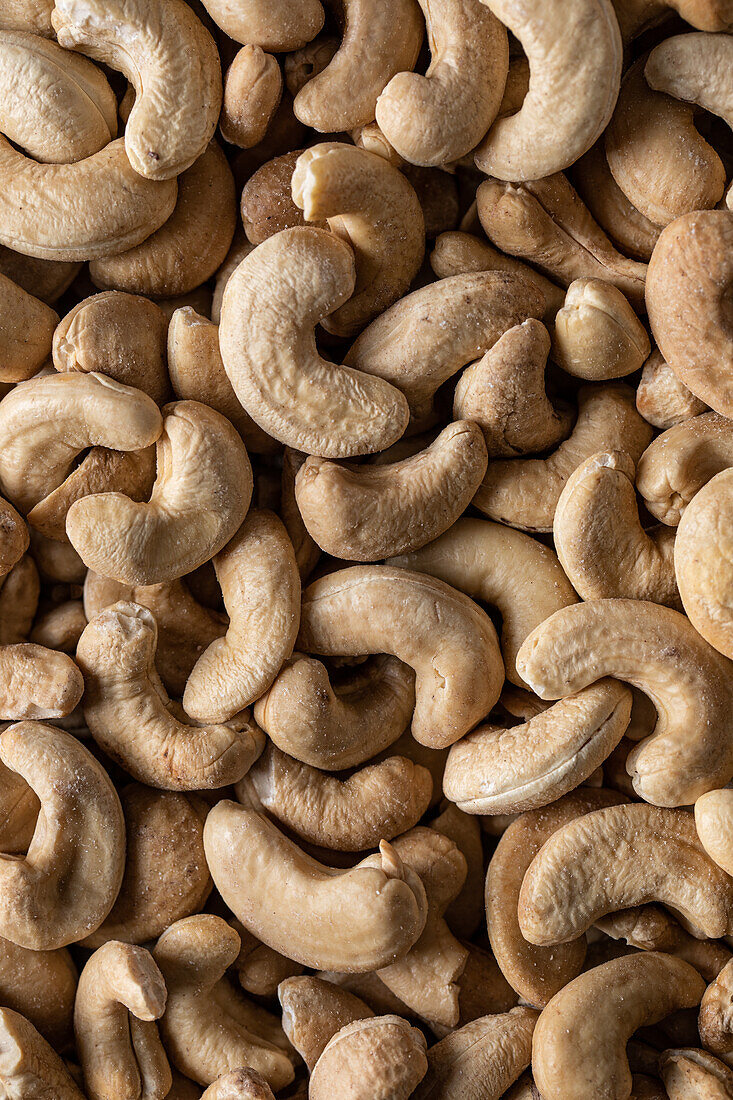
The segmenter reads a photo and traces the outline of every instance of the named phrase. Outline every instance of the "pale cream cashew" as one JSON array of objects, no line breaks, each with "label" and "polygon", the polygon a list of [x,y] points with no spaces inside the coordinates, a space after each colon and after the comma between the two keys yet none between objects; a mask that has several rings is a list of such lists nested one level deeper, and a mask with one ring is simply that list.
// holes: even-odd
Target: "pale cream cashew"
[{"label": "pale cream cashew", "polygon": [[49,1045],[26,1018],[8,1008],[0,1008],[0,1086],[9,1100],[46,1100],[52,1096],[55,1100],[84,1100],[84,1096],[77,1087],[62,1059]]},{"label": "pale cream cashew", "polygon": [[[217,889],[231,910],[258,939],[296,961],[312,968],[362,972],[376,969],[402,958],[419,938],[427,918],[427,899],[420,879],[385,840],[380,845],[380,852],[364,859],[352,869],[343,871],[322,865],[300,850],[263,816],[230,801],[222,801],[210,811],[203,835],[208,864]],[[274,889],[281,901],[274,913],[270,900]],[[341,915],[348,912],[349,920],[344,922]]]},{"label": "pale cream cashew", "polygon": [[51,23],[51,14],[54,4],[54,0],[7,0],[0,17],[0,25],[10,29],[34,33],[50,39],[53,35],[53,29]]},{"label": "pale cream cashew", "polygon": [[647,531],[642,528],[634,485],[635,466],[630,456],[622,450],[593,455],[580,464],[568,480],[557,503],[553,526],[556,551],[565,572],[582,599],[589,600],[607,597],[616,597],[650,601],[681,609],[675,574],[675,531],[661,524]]},{"label": "pale cream cashew", "polygon": [[49,306],[30,294],[4,275],[0,275],[0,382],[18,382],[29,378],[37,372],[49,356],[54,329],[58,321],[58,315]]},{"label": "pale cream cashew", "polygon": [[717,976],[710,984],[703,995],[700,1005],[698,1024],[700,1037],[704,1046],[729,1066],[733,1063],[733,959],[723,967]]},{"label": "pale cream cashew", "polygon": [[733,658],[733,620],[731,616],[731,549],[730,508],[733,490],[733,470],[727,469],[716,475],[693,498],[681,518],[674,543],[674,563],[680,594],[684,608],[693,625],[704,638],[720,652]]},{"label": "pale cream cashew", "polygon": [[[36,951],[21,947],[6,939],[0,938],[0,999],[4,1006],[26,1017],[51,1045],[60,1050],[65,1049],[72,1038],[74,1001],[77,987],[77,972],[69,952],[64,948],[51,951]],[[8,849],[3,842],[2,849],[6,853]]]},{"label": "pale cream cashew", "polygon": [[[251,468],[244,444],[233,426],[220,414],[196,401],[178,401],[163,407],[163,430],[156,443],[157,475],[149,503],[139,503],[120,493],[95,494],[76,501],[67,512],[67,535],[87,567],[102,575],[129,584],[147,585],[176,579],[202,565],[223,548],[242,523],[250,504],[253,482]],[[0,485],[4,483],[0,464]],[[63,374],[60,379],[76,377]]]},{"label": "pale cream cashew", "polygon": [[89,623],[78,644],[77,659],[85,677],[84,715],[94,740],[135,779],[166,790],[215,789],[239,780],[262,750],[265,740],[260,730],[243,713],[227,724],[201,726],[180,720],[154,669],[157,629],[154,616],[146,607],[121,601],[105,609]]},{"label": "pale cream cashew", "polygon": [[572,432],[547,458],[513,458],[490,463],[487,473],[474,498],[473,504],[493,520],[529,531],[548,532],[552,530],[555,512],[562,493],[570,477],[584,460],[601,450],[608,451],[624,448],[634,461],[638,461],[651,440],[652,430],[636,411],[633,390],[623,383],[605,383],[595,387],[583,386],[578,395],[578,416]]},{"label": "pale cream cashew", "polygon": [[543,1012],[534,1031],[532,1054],[533,1073],[544,1100],[587,1100],[589,1095],[610,1100],[628,1100],[633,1084],[626,1051],[626,1042],[641,1025],[656,1023],[676,1010],[696,1007],[704,990],[704,981],[692,967],[678,959],[660,953],[644,953],[615,959],[576,978],[555,996]]},{"label": "pale cream cashew", "polygon": [[134,172],[151,180],[169,180],[187,169],[205,150],[214,133],[222,100],[221,71],[215,42],[188,5],[179,0],[57,0],[51,20],[60,46],[78,51],[121,71],[135,89],[135,101],[127,121],[124,142]]},{"label": "pale cream cashew", "polygon": [[83,690],[83,678],[74,661],[67,655],[33,643],[21,644],[11,643],[0,646],[0,721],[63,717],[71,713],[81,698]]},{"label": "pale cream cashew", "polygon": [[248,1068],[243,1068],[221,1075],[209,1086],[201,1096],[201,1100],[274,1100],[274,1095],[265,1078],[255,1070]]},{"label": "pale cream cashew", "polygon": [[347,300],[355,284],[354,257],[350,248],[335,236],[318,228],[292,228],[268,239],[243,260],[230,279],[223,296],[219,337],[223,363],[238,399],[261,428],[289,446],[325,457],[339,458],[384,449],[402,435],[408,422],[407,401],[396,388],[383,380],[327,362],[317,352],[313,328],[317,322]]},{"label": "pale cream cashew", "polygon": [[417,550],[448,529],[468,506],[483,478],[487,465],[486,448],[480,427],[466,418],[449,424],[427,448],[401,461],[373,466],[346,467],[315,457],[308,458],[296,476],[295,491],[298,507],[308,532],[322,549],[333,556],[352,561],[372,561]]},{"label": "pale cream cashew", "polygon": [[535,180],[570,166],[595,143],[610,121],[618,96],[622,66],[622,40],[611,0],[550,0],[538,8],[515,0],[482,0],[519,39],[530,62],[529,92],[516,115],[496,121],[476,152],[475,160],[480,171],[507,181]]},{"label": "pale cream cashew", "polygon": [[524,640],[533,629],[560,608],[576,602],[577,598],[553,551],[524,533],[485,520],[462,518],[433,543],[411,554],[395,558],[390,564],[430,574],[477,599],[496,607],[502,618],[501,645],[508,681],[519,686],[525,685],[516,668],[517,654]]},{"label": "pale cream cashew", "polygon": [[677,526],[687,507],[698,491],[717,474],[733,466],[733,421],[712,411],[688,419],[670,428],[652,442],[639,459],[637,470],[637,488],[652,515],[666,525]]},{"label": "pale cream cashew", "polygon": [[644,69],[645,80],[653,89],[699,106],[721,117],[733,128],[733,105],[730,73],[733,62],[733,42],[728,34],[697,33],[673,36],[658,45],[651,51]]},{"label": "pale cream cashew", "polygon": [[351,298],[330,314],[323,324],[325,329],[340,336],[353,336],[407,292],[422,263],[425,246],[425,224],[418,197],[405,176],[380,156],[350,145],[330,142],[310,147],[298,157],[292,176],[291,186],[293,202],[302,210],[306,222],[327,222],[329,229],[353,249],[356,267],[356,281]]},{"label": "pale cream cashew", "polygon": [[392,78],[381,93],[376,103],[376,120],[388,141],[405,160],[417,165],[438,166],[455,161],[471,152],[486,134],[499,111],[509,64],[507,33],[501,22],[477,0],[445,0],[437,5],[429,0],[420,0],[427,26],[432,61],[425,75],[402,71]]},{"label": "pale cream cashew", "polygon": [[662,229],[647,218],[631,203],[616,182],[610,170],[606,156],[604,141],[602,137],[573,167],[573,178],[582,199],[593,217],[620,252],[639,262],[648,263]]},{"label": "pale cream cashew", "polygon": [[702,1097],[706,1100],[724,1100],[733,1095],[733,1072],[723,1063],[705,1050],[693,1048],[679,1048],[665,1050],[660,1056],[659,1069],[668,1097],[672,1100],[694,1100],[698,1097]]},{"label": "pale cream cashew", "polygon": [[649,423],[663,431],[684,421],[708,411],[706,404],[693,394],[677,376],[656,347],[645,363],[637,389],[636,398],[637,410]]},{"label": "pale cream cashew", "polygon": [[[283,65],[285,82],[289,92],[293,97],[314,77],[324,70],[333,58],[340,45],[339,38],[322,32],[307,44],[287,55]],[[366,126],[375,126],[375,123],[367,123]],[[360,144],[354,135],[355,143]]]},{"label": "pale cream cashew", "polygon": [[556,363],[573,376],[593,381],[601,381],[623,377],[639,370],[651,351],[650,341],[646,331],[621,291],[606,281],[595,279],[580,279],[573,282],[568,289],[564,306],[556,315],[553,336],[553,357]]},{"label": "pale cream cashew", "polygon": [[326,576],[312,583],[303,594],[298,646],[309,652],[335,656],[391,652],[416,670],[416,704],[412,720],[412,733],[416,740],[432,748],[445,748],[459,739],[487,714],[499,697],[505,672],[494,628],[486,614],[473,601],[444,582],[424,574],[388,566],[354,566]]},{"label": "pale cream cashew", "polygon": [[264,137],[281,101],[283,86],[282,72],[276,59],[256,45],[246,44],[239,50],[225,74],[222,107],[219,124],[221,134],[225,141],[241,148],[250,148],[257,145]]},{"label": "pale cream cashew", "polygon": [[167,1055],[177,1069],[200,1084],[208,1085],[223,1073],[245,1066],[258,1070],[273,1089],[279,1090],[293,1080],[294,1072],[287,1041],[276,1018],[244,997],[225,978],[226,969],[236,960],[239,949],[239,936],[224,920],[213,915],[202,914],[177,921],[162,934],[153,951],[153,956],[163,975],[168,994],[165,1011],[158,1025]]},{"label": "pale cream cashew", "polygon": [[329,1040],[343,1027],[358,1020],[372,1018],[375,1014],[365,1002],[347,990],[314,976],[305,975],[287,979],[279,984],[277,993],[283,1012],[283,1027],[288,1038],[304,1060],[310,1073],[313,1069]]},{"label": "pale cream cashew", "polygon": [[165,1100],[172,1083],[171,1071],[154,1022],[165,1010],[166,992],[164,980],[152,956],[143,948],[112,940],[97,950],[86,963],[80,975],[74,1010],[74,1027],[78,1054],[89,1100],[105,1100],[112,1095],[118,1100]]},{"label": "pale cream cashew", "polygon": [[251,43],[273,52],[290,51],[303,47],[319,33],[324,21],[324,10],[319,0],[236,0],[203,0],[203,5],[216,24],[231,38],[240,43]]},{"label": "pale cream cashew", "polygon": [[356,1021],[345,1025],[329,1040],[311,1074],[308,1091],[309,1100],[327,1100],[337,1094],[352,1100],[404,1100],[415,1095],[414,1089],[424,1077],[427,1069],[426,1042],[423,1033],[398,1016],[387,1015]]},{"label": "pale cream cashew", "polygon": [[731,824],[733,820],[733,790],[721,789],[707,792],[696,801],[694,810],[696,827],[700,840],[708,855],[730,875],[733,870],[733,849],[731,843]]}]

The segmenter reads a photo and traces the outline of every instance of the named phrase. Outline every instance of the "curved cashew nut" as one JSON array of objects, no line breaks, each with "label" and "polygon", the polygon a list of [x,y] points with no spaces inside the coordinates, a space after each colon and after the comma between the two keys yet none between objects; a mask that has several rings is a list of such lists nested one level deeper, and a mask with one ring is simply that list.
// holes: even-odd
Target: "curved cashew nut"
[{"label": "curved cashew nut", "polygon": [[658,349],[654,349],[644,365],[636,396],[637,409],[648,422],[663,431],[708,411],[708,407],[688,389],[667,364]]},{"label": "curved cashew nut", "polygon": [[555,362],[573,376],[593,381],[607,380],[626,376],[640,369],[652,348],[646,331],[621,291],[606,281],[593,279],[580,279],[572,283],[568,289],[564,306],[556,315],[553,336],[553,353]]},{"label": "curved cashew nut", "polygon": [[724,1098],[733,1094],[733,1071],[719,1060],[705,1050],[693,1048],[680,1048],[663,1051],[659,1060],[659,1071],[663,1081],[667,1096],[672,1100],[687,1100],[694,1097]]},{"label": "curved cashew nut", "polygon": [[517,658],[517,666],[524,679],[541,698],[560,698],[577,691],[607,674],[624,680],[648,694],[659,714],[653,735],[636,745],[626,764],[636,792],[648,802],[669,806],[689,805],[706,791],[725,785],[733,775],[733,748],[722,731],[727,729],[731,694],[731,663],[703,640],[684,615],[660,605],[636,600],[594,600],[562,609],[535,630],[525,642]]},{"label": "curved cashew nut", "polygon": [[733,336],[729,320],[730,296],[733,285],[733,212],[726,210],[697,210],[679,218],[665,229],[656,245],[650,262],[647,283],[647,305],[652,332],[662,354],[674,372],[693,393],[716,411],[727,416],[733,415]]},{"label": "curved cashew nut", "polygon": [[733,822],[733,791],[726,789],[710,791],[698,798],[694,806],[695,823],[700,840],[706,852],[714,862],[729,874],[733,871],[733,850],[731,844],[731,826]]},{"label": "curved cashew nut", "polygon": [[488,724],[479,726],[450,749],[444,777],[444,793],[466,813],[479,814],[517,813],[546,805],[572,790],[590,776],[620,741],[628,725],[631,712],[631,692],[618,682],[610,680],[600,682],[556,704],[520,725],[508,729]]},{"label": "curved cashew nut", "polygon": [[89,1100],[104,1100],[111,1095],[126,1100],[144,1096],[148,1100],[164,1100],[172,1084],[170,1068],[154,1022],[164,1013],[167,991],[162,975],[150,953],[143,948],[112,940],[97,950],[85,965],[80,975],[74,1010],[74,1025],[78,1054]]},{"label": "curved cashew nut", "polygon": [[61,1058],[23,1015],[6,1008],[0,1008],[0,1084],[7,1097],[20,1100],[44,1100],[51,1096],[56,1100],[84,1100],[83,1094],[79,1090]]},{"label": "curved cashew nut", "polygon": [[255,719],[278,748],[306,764],[327,771],[336,771],[360,765],[394,743],[409,723],[415,706],[415,674],[411,668],[393,656],[379,656],[357,671],[355,677],[332,687],[327,669],[321,662],[296,653],[284,666],[270,690],[257,701],[254,707]]},{"label": "curved cashew nut", "polygon": [[733,1059],[733,960],[730,960],[723,968],[707,988],[701,1000],[698,1024],[701,1041],[706,1048],[730,1066]]},{"label": "curved cashew nut", "polygon": [[713,411],[690,418],[670,428],[652,442],[639,459],[637,470],[637,488],[651,514],[667,525],[677,526],[685,510],[698,491],[717,474],[733,466],[733,422]]},{"label": "curved cashew nut", "polygon": [[476,152],[475,161],[481,171],[507,181],[536,180],[568,167],[584,154],[604,131],[612,115],[619,90],[622,67],[622,40],[611,0],[549,0],[539,9],[525,6],[520,0],[481,0],[518,37],[530,62],[530,90],[517,114],[496,121]]},{"label": "curved cashew nut", "polygon": [[496,607],[502,618],[501,646],[508,681],[519,686],[525,686],[516,669],[516,657],[521,645],[532,630],[560,608],[576,602],[577,598],[553,551],[525,534],[485,520],[462,518],[433,543],[415,552],[393,559],[389,564],[430,574],[472,597]]},{"label": "curved cashew nut", "polygon": [[729,75],[733,61],[733,42],[728,34],[697,33],[670,37],[652,50],[644,68],[644,74],[650,87],[680,100],[693,103],[721,117],[733,128],[733,111]]},{"label": "curved cashew nut", "polygon": [[464,594],[429,575],[387,566],[355,566],[332,573],[311,584],[303,594],[299,646],[307,651],[333,656],[391,652],[416,670],[416,704],[412,721],[413,738],[432,748],[444,748],[455,742],[485,716],[497,700],[504,680],[504,668],[494,628],[485,612]]},{"label": "curved cashew nut", "polygon": [[652,429],[636,411],[633,391],[623,383],[608,383],[595,387],[582,387],[578,395],[578,416],[572,434],[546,458],[515,458],[490,463],[487,473],[474,498],[474,505],[494,520],[529,531],[548,532],[552,530],[556,509],[562,493],[570,477],[585,459],[601,450],[625,449],[636,462],[651,441]]},{"label": "curved cashew nut", "polygon": [[126,124],[124,143],[129,161],[136,173],[151,180],[169,180],[186,170],[204,152],[216,129],[222,96],[221,73],[216,44],[188,5],[180,0],[58,0],[51,18],[60,46],[81,52],[122,72],[135,90],[135,101]]},{"label": "curved cashew nut", "polygon": [[[421,880],[399,857],[388,842],[380,843],[380,853],[367,857],[350,870],[342,871],[322,865],[300,850],[263,816],[230,801],[221,801],[211,810],[204,829],[204,843],[210,871],[219,892],[243,925],[263,942],[308,967],[362,972],[371,971],[403,957],[420,937],[427,918],[427,900]],[[270,899],[275,888],[281,901],[273,914]],[[349,922],[343,922],[340,915],[349,912]]]},{"label": "curved cashew nut", "polygon": [[485,474],[488,460],[481,429],[469,420],[460,420],[448,425],[426,449],[401,461],[374,466],[345,467],[314,457],[309,457],[296,475],[295,490],[298,507],[308,532],[322,549],[333,556],[352,561],[372,561],[417,550],[448,529],[468,506]]},{"label": "curved cashew nut", "polygon": [[76,501],[67,512],[67,536],[87,566],[102,575],[129,584],[147,585],[176,579],[198,568],[225,546],[241,524],[249,507],[253,484],[252,471],[244,444],[235,429],[223,416],[197,401],[179,401],[163,407],[163,430],[156,443],[158,473],[149,503],[139,503],[120,493],[95,494]]},{"label": "curved cashew nut", "polygon": [[203,722],[220,722],[229,720],[269,689],[285,661],[291,655],[299,627],[301,586],[295,555],[283,524],[272,512],[251,510],[235,537],[212,559],[229,617],[229,623],[225,636],[212,641],[199,658],[188,678],[183,698],[184,708],[194,719]]},{"label": "curved cashew nut", "polygon": [[98,928],[111,909],[122,880],[125,856],[125,826],[119,799],[104,769],[77,739],[54,727],[34,722],[24,722],[8,727],[0,737],[0,759],[5,766],[20,774],[39,797],[41,805],[33,837],[25,858],[1,861],[2,885],[0,892],[0,934],[21,946],[36,950],[49,950],[71,943]]},{"label": "curved cashew nut", "polygon": [[158,635],[155,618],[146,607],[121,601],[102,611],[85,629],[78,643],[77,658],[85,676],[84,717],[95,741],[133,777],[158,788],[173,790],[215,789],[239,780],[263,748],[263,734],[243,714],[227,725],[198,726],[179,720],[153,666]]},{"label": "curved cashew nut", "polygon": [[387,1015],[358,1020],[344,1026],[329,1040],[311,1074],[308,1091],[309,1100],[328,1100],[342,1091],[354,1100],[404,1100],[415,1095],[414,1089],[424,1077],[427,1069],[426,1042],[423,1033],[399,1016]]},{"label": "curved cashew nut", "polygon": [[203,0],[203,5],[213,20],[229,37],[242,44],[250,43],[272,52],[288,52],[301,48],[311,41],[322,28],[325,16],[322,4],[316,0],[244,0]]},{"label": "curved cashew nut", "polygon": [[534,1033],[532,1063],[535,1080],[545,1100],[586,1100],[589,1095],[619,1100],[630,1097],[633,1083],[626,1052],[626,1042],[641,1025],[655,1023],[677,1010],[697,1006],[704,990],[704,981],[693,968],[681,960],[659,953],[643,953],[616,959],[593,969],[575,979],[556,995],[543,1012]]},{"label": "curved cashew nut", "polygon": [[730,509],[733,490],[733,470],[729,469],[718,474],[695,495],[681,518],[674,543],[674,564],[682,602],[689,619],[701,635],[720,652],[729,657],[733,657],[733,623],[730,606],[730,594],[733,577],[731,571],[730,546],[733,535],[730,528]]},{"label": "curved cashew nut", "polygon": [[283,1010],[283,1027],[289,1039],[304,1060],[311,1073],[328,1041],[343,1027],[357,1020],[371,1018],[376,1015],[367,1004],[349,991],[310,974],[289,978],[279,984],[277,993]]},{"label": "curved cashew nut", "polygon": [[240,945],[239,935],[221,918],[208,914],[200,914],[176,922],[162,934],[152,953],[163,975],[168,995],[164,1013],[158,1025],[168,1057],[177,1069],[200,1084],[208,1085],[223,1073],[247,1065],[262,1075],[272,1088],[278,1090],[293,1081],[294,1073],[287,1042],[278,1021],[270,1014],[243,997],[225,978],[226,971],[236,960]]},{"label": "curved cashew nut", "polygon": [[605,143],[601,138],[596,144],[573,168],[573,176],[580,195],[590,213],[620,252],[639,262],[647,264],[663,227],[654,224],[634,207],[616,182],[610,170],[605,152]]},{"label": "curved cashew nut", "polygon": [[477,0],[446,0],[437,7],[427,0],[419,0],[427,24],[431,53],[431,63],[425,75],[402,71],[392,78],[381,93],[376,105],[376,120],[388,141],[405,160],[416,165],[437,166],[457,160],[472,151],[485,135],[499,110],[509,65],[508,35],[502,23]]},{"label": "curved cashew nut", "polygon": [[337,51],[325,68],[306,83],[296,94],[293,107],[296,117],[307,126],[326,133],[347,132],[374,121],[378,97],[391,79],[398,73],[412,70],[417,60],[424,32],[424,23],[417,0],[346,0],[343,6],[343,36]]},{"label": "curved cashew nut", "polygon": [[[728,936],[733,925],[733,882],[707,855],[697,835],[692,816],[685,811],[635,803],[598,810],[561,827],[545,843],[525,874],[519,897],[519,926],[526,940],[543,946],[567,942],[588,930],[598,917],[652,901],[662,902],[697,938]],[[625,860],[625,875],[614,875],[609,868],[619,859]]]},{"label": "curved cashew nut", "polygon": [[248,774],[236,786],[237,795],[242,803],[258,803],[291,832],[312,844],[339,851],[363,851],[375,847],[381,839],[390,840],[416,825],[427,809],[432,795],[432,778],[428,770],[401,756],[391,756],[380,762],[358,770],[344,780],[327,775],[286,755],[270,743]]},{"label": "curved cashew nut", "polygon": [[327,222],[330,230],[353,249],[356,265],[356,283],[351,298],[331,313],[324,323],[326,330],[340,336],[353,336],[407,292],[423,260],[425,245],[425,228],[422,210],[414,189],[398,169],[376,154],[345,144],[330,142],[310,147],[298,157],[292,176],[292,199],[303,212],[306,222]]},{"label": "curved cashew nut", "polygon": [[408,419],[407,401],[392,385],[354,370],[329,363],[318,355],[313,329],[316,323],[346,301],[354,285],[354,258],[351,249],[336,237],[323,230],[299,226],[285,231],[263,242],[240,263],[227,284],[222,303],[219,337],[223,364],[239,400],[260,427],[289,446],[326,457],[339,458],[383,449],[403,435]]},{"label": "curved cashew nut", "polygon": [[558,501],[553,526],[556,551],[566,574],[583,600],[616,597],[650,601],[681,609],[674,564],[675,532],[664,525],[647,532],[641,526],[634,484],[635,464],[628,454],[622,451],[594,454],[579,465],[568,480]]},{"label": "curved cashew nut", "polygon": [[24,381],[37,372],[48,358],[55,327],[58,323],[58,315],[42,301],[28,293],[6,276],[0,274],[0,354],[2,358],[0,369],[0,383]]},{"label": "curved cashew nut", "polygon": [[623,940],[630,946],[644,950],[661,951],[680,958],[694,966],[707,982],[716,977],[730,959],[730,953],[720,941],[700,940],[685,930],[666,910],[654,905],[646,905],[613,913],[599,919],[594,927],[615,940]]}]

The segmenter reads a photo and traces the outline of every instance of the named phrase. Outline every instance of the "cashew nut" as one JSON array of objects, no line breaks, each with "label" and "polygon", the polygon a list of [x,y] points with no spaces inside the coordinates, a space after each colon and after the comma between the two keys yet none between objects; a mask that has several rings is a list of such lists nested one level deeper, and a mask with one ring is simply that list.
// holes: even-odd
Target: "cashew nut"
[{"label": "cashew nut", "polygon": [[231,38],[240,43],[251,43],[273,52],[290,51],[303,47],[319,33],[324,21],[324,10],[319,0],[242,0],[202,0],[203,5],[216,24]]},{"label": "cashew nut", "polygon": [[83,1094],[79,1090],[61,1058],[49,1045],[26,1018],[8,1008],[0,1008],[0,1084],[9,1100],[45,1100],[49,1097],[59,1100],[84,1100]]},{"label": "cashew nut", "polygon": [[[26,1017],[56,1049],[66,1049],[72,1034],[74,1002],[77,986],[77,973],[69,951],[63,948],[52,951],[36,951],[21,947],[6,939],[0,939],[0,995],[3,1005]],[[2,849],[7,853],[8,847],[3,842]]]},{"label": "cashew nut", "polygon": [[388,1015],[355,1021],[344,1026],[329,1040],[311,1075],[308,1090],[309,1100],[327,1100],[339,1094],[352,1100],[404,1100],[415,1095],[414,1089],[424,1077],[427,1069],[426,1042],[423,1033],[398,1016]]},{"label": "cashew nut", "polygon": [[593,217],[620,252],[637,261],[648,263],[663,227],[653,223],[634,207],[616,182],[610,170],[606,156],[604,140],[600,139],[587,154],[578,161],[573,169],[574,179],[581,197]]},{"label": "cashew nut", "polygon": [[691,418],[669,429],[655,439],[639,459],[637,471],[637,488],[651,514],[665,524],[677,526],[686,508],[697,492],[717,474],[733,465],[733,422],[713,411]]},{"label": "cashew nut", "polygon": [[0,382],[18,382],[29,378],[36,373],[49,356],[54,329],[59,320],[57,314],[40,300],[28,293],[4,275],[0,275]]},{"label": "cashew nut", "polygon": [[674,563],[681,596],[685,610],[693,625],[704,638],[720,652],[733,658],[733,623],[730,610],[730,588],[732,579],[729,546],[731,536],[728,519],[733,481],[733,471],[727,469],[715,476],[695,495],[682,516],[674,543]]},{"label": "cashew nut", "polygon": [[4,579],[22,559],[30,543],[28,529],[22,517],[9,502],[0,498],[0,582]]},{"label": "cashew nut", "polygon": [[375,1015],[365,1002],[347,990],[314,976],[306,975],[287,979],[278,986],[278,997],[283,1010],[283,1027],[287,1036],[304,1060],[309,1071],[312,1071],[329,1040],[343,1027],[358,1020],[371,1018]]},{"label": "cashew nut", "polygon": [[209,1086],[201,1096],[201,1100],[274,1100],[274,1095],[265,1078],[255,1070],[248,1068],[243,1068],[221,1075]]},{"label": "cashew nut", "polygon": [[222,136],[226,142],[245,148],[256,146],[264,137],[281,101],[283,86],[282,72],[275,58],[264,52],[258,45],[246,44],[238,51],[225,75],[222,108],[219,125]]},{"label": "cashew nut", "polygon": [[672,370],[658,350],[654,349],[644,365],[636,396],[637,410],[649,423],[663,431],[684,421],[708,411],[707,406],[688,389]]},{"label": "cashew nut", "polygon": [[695,1100],[698,1096],[711,1100],[724,1100],[733,1095],[733,1072],[719,1060],[704,1050],[689,1048],[664,1050],[659,1061],[659,1071],[670,1100]]},{"label": "cashew nut", "polygon": [[725,966],[707,988],[701,1000],[698,1022],[700,1038],[704,1046],[729,1066],[733,1060],[733,1014],[731,1010],[733,1005],[733,959]]},{"label": "cashew nut", "polygon": [[555,361],[571,375],[593,381],[607,380],[626,376],[640,369],[651,350],[649,336],[622,293],[609,282],[593,279],[578,279],[568,289],[564,306],[556,315],[553,337],[553,353]]},{"label": "cashew nut", "polygon": [[669,37],[652,49],[644,68],[644,75],[649,86],[655,90],[696,105],[719,116],[733,128],[733,104],[731,100],[730,70],[733,63],[733,42],[728,34],[695,33]]}]

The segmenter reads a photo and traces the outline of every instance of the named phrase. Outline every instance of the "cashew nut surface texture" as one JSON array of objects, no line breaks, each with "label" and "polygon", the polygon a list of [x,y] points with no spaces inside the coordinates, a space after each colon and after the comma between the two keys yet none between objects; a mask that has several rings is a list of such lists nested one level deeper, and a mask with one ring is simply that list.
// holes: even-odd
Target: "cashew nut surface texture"
[{"label": "cashew nut surface texture", "polygon": [[666,362],[658,349],[654,349],[644,365],[636,396],[637,409],[648,422],[663,431],[707,411],[707,406],[688,389]]},{"label": "cashew nut surface texture", "polygon": [[320,31],[324,21],[324,12],[320,0],[236,0],[206,0],[203,5],[216,24],[230,37],[239,43],[251,43],[272,52],[291,51],[301,48],[311,41]]},{"label": "cashew nut surface texture", "polygon": [[729,469],[718,474],[695,495],[681,518],[674,544],[674,563],[682,600],[686,612],[698,632],[721,653],[733,658],[733,621],[731,617],[731,548],[730,509],[733,490],[733,471]]},{"label": "cashew nut surface texture", "polygon": [[9,1100],[45,1100],[51,1096],[56,1100],[85,1100],[62,1059],[24,1016],[7,1008],[0,1008],[0,1084]]},{"label": "cashew nut surface texture", "polygon": [[414,1089],[424,1077],[427,1069],[426,1042],[423,1033],[401,1017],[389,1015],[354,1021],[341,1028],[329,1041],[315,1066],[310,1079],[308,1095],[311,1100],[327,1100],[338,1092],[351,1100],[405,1100],[415,1094]]}]

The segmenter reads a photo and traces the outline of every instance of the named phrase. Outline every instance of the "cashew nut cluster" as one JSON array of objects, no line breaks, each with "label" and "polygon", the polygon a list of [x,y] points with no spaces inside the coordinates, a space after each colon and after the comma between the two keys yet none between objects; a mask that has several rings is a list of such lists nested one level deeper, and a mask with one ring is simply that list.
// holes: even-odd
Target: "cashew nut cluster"
[{"label": "cashew nut cluster", "polygon": [[0,0],[0,1096],[25,1100],[733,1100],[733,0]]}]

